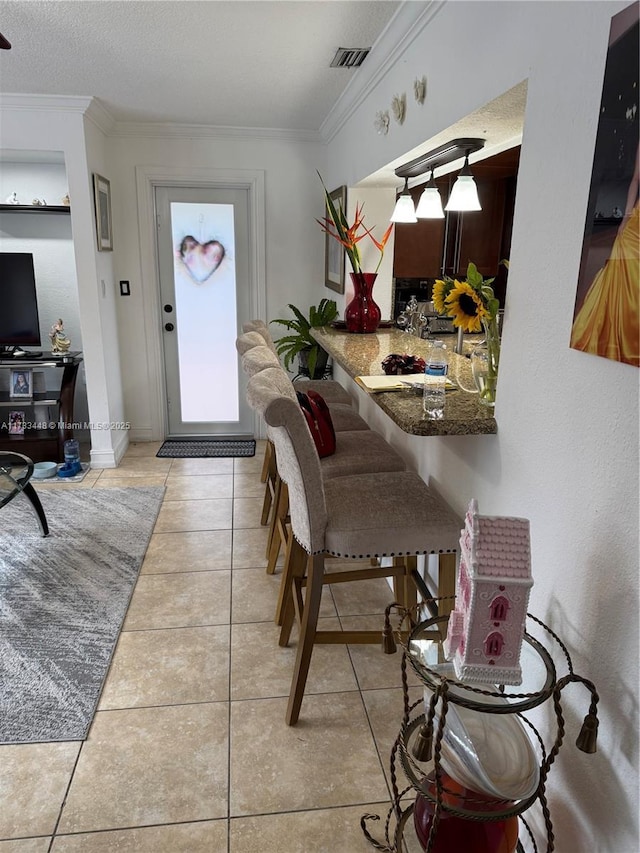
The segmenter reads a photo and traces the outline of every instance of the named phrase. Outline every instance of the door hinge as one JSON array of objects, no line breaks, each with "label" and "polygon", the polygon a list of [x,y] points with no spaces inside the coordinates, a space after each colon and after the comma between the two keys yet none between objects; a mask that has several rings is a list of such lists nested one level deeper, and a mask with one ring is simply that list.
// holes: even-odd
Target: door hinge
[{"label": "door hinge", "polygon": [[160,229],[161,225],[161,218],[159,214],[157,214],[156,219],[156,224],[158,229]]}]

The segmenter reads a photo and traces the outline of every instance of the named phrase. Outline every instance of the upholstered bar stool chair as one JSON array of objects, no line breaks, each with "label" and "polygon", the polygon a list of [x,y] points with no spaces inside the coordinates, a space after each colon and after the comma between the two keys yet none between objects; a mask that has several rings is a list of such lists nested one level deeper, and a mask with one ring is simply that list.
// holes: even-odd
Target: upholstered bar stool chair
[{"label": "upholstered bar stool chair", "polygon": [[[263,415],[275,444],[279,470],[289,489],[291,526],[294,539],[306,556],[307,577],[295,665],[286,717],[287,724],[294,725],[298,720],[314,644],[320,643],[380,642],[380,632],[353,632],[319,631],[317,626],[323,584],[357,580],[359,572],[327,574],[324,559],[329,556],[351,559],[409,556],[432,553],[456,555],[462,521],[440,497],[431,490],[416,473],[404,471],[389,471],[328,479],[324,476],[316,448],[299,406],[288,396],[280,392],[269,371],[262,371],[249,380],[247,394],[248,402]],[[396,564],[392,567],[379,569],[397,577],[400,571],[406,574],[406,569]],[[360,576],[366,576],[371,569],[363,569]]]},{"label": "upholstered bar stool chair", "polygon": [[[241,355],[241,364],[244,371],[249,377],[266,368],[273,367],[280,369],[289,382],[291,382],[281,365],[279,358],[273,349],[267,346],[263,339],[259,344],[254,335],[245,333],[237,339],[236,346]],[[272,443],[268,440],[260,480],[265,483],[265,494],[260,522],[265,526],[269,521],[270,513],[273,506],[278,485],[277,471]],[[349,404],[333,401],[344,399],[335,393],[327,403],[329,407],[334,427],[337,432],[369,429],[367,424]],[[272,525],[268,548],[272,540],[273,524]],[[332,383],[322,382],[327,385]]]},{"label": "upholstered bar stool chair", "polygon": [[[280,500],[282,504],[280,515],[286,514],[288,505],[286,490],[278,475],[272,442],[268,439],[265,454],[266,463],[263,463],[263,474],[261,478],[265,485],[265,492],[261,516],[261,525],[267,525],[271,521],[267,547],[267,557],[269,558],[277,527],[276,514],[271,512]],[[247,350],[241,358],[242,369],[250,377],[267,368],[281,369],[288,382],[290,381],[281,366],[278,356],[267,345],[257,345]],[[359,416],[350,405],[335,403],[328,405],[336,432],[370,429],[364,420]],[[270,570],[274,571],[279,551],[279,547],[268,563]]]},{"label": "upholstered bar stool chair", "polygon": [[[371,430],[363,431],[348,431],[336,432],[336,448],[334,453],[319,460],[323,479],[330,480],[354,475],[381,472],[395,472],[407,470],[404,461],[379,434]],[[275,452],[280,481],[283,485],[276,505],[274,533],[268,560],[267,572],[273,573],[278,555],[283,548],[285,556],[275,620],[277,624],[288,625],[290,631],[291,623],[285,623],[286,606],[289,600],[294,577],[299,566],[298,555],[290,526],[290,498],[287,481],[280,469],[277,446]],[[280,369],[269,368],[256,374],[249,383],[261,376],[278,393],[291,401],[300,413],[300,407],[287,375]],[[267,423],[268,436],[273,440]],[[253,406],[252,399],[248,396],[248,403]]]},{"label": "upholstered bar stool chair", "polygon": [[[353,404],[353,399],[340,383],[334,380],[326,379],[320,379],[316,380],[303,378],[299,378],[294,381],[300,391],[314,390],[321,394],[328,404],[335,403]],[[277,355],[276,347],[267,324],[260,320],[254,320],[242,325],[244,331],[255,331],[263,337],[266,344]]]}]

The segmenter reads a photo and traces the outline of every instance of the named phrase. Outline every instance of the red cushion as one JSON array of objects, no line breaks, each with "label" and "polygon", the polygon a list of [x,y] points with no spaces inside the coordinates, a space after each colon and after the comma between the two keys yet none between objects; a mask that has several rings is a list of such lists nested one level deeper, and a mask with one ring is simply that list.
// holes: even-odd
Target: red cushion
[{"label": "red cushion", "polygon": [[320,458],[334,454],[336,447],[336,437],[329,409],[323,397],[312,389],[306,393],[297,392],[298,401],[310,431]]}]

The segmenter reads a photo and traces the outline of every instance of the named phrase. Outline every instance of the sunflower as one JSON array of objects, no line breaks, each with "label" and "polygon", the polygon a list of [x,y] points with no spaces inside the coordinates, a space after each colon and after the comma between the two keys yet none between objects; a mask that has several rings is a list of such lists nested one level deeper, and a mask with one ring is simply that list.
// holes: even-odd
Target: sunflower
[{"label": "sunflower", "polygon": [[[454,283],[450,280],[446,281],[442,280],[436,280],[433,286],[432,295],[432,300],[436,311],[440,314],[446,314],[448,310],[445,301]],[[454,284],[458,284],[457,280]]]},{"label": "sunflower", "polygon": [[489,312],[485,306],[481,296],[468,282],[460,282],[456,280],[450,292],[445,300],[445,310],[453,319],[453,325],[469,333],[482,331],[481,319],[490,317]]}]

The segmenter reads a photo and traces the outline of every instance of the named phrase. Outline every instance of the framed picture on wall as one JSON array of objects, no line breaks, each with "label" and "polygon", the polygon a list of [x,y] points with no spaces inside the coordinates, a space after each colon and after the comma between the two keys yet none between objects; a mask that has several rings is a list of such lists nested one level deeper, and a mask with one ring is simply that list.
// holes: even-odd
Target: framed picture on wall
[{"label": "framed picture on wall", "polygon": [[[345,248],[334,238],[325,232],[325,287],[343,295],[345,287],[344,271],[345,267]],[[344,211],[346,207],[346,186],[342,186],[328,193],[336,208],[340,207]],[[324,216],[329,216],[328,209]]]},{"label": "framed picture on wall", "polygon": [[639,294],[638,273],[640,221],[640,125],[638,119],[638,68],[640,64],[640,16],[638,3],[633,3],[612,18],[601,100],[582,253],[577,288],[570,344],[573,349],[640,367],[640,348],[638,330],[638,306]]},{"label": "framed picture on wall", "polygon": [[96,222],[97,247],[99,251],[113,251],[112,227],[110,182],[106,179],[95,172],[93,176],[94,188],[94,198]]}]

